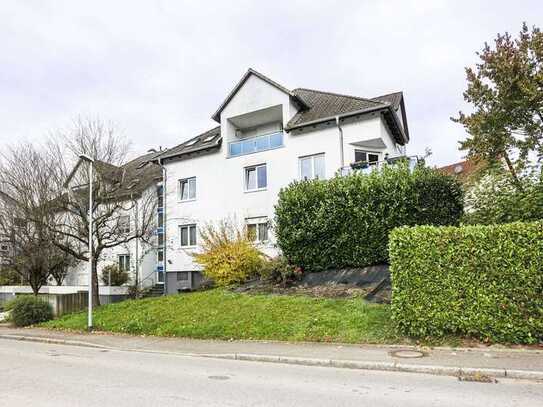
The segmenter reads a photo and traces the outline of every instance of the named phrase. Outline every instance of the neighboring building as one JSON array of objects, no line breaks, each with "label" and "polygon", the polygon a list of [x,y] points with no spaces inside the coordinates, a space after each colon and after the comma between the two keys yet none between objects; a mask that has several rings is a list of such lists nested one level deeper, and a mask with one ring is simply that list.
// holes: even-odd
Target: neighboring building
[{"label": "neighboring building", "polygon": [[[130,277],[129,284],[133,284],[137,281],[140,287],[149,287],[162,282],[164,275],[157,271],[157,257],[158,245],[162,243],[154,230],[160,225],[159,212],[156,208],[162,200],[162,171],[160,167],[153,159],[164,151],[153,151],[136,158],[121,166],[96,162],[97,171],[107,171],[107,175],[103,178],[109,179],[111,183],[121,185],[115,190],[116,198],[121,202],[126,202],[126,206],[129,210],[120,210],[111,218],[115,225],[112,233],[129,235],[134,234],[134,228],[139,226],[142,222],[143,212],[148,211],[144,206],[149,206],[149,196],[155,197],[153,210],[155,218],[153,226],[153,234],[147,238],[135,238],[123,244],[105,250],[97,267],[100,285],[105,285],[100,277],[104,267],[110,264],[116,264],[120,269],[128,272]],[[70,286],[86,286],[88,282],[88,270],[87,262],[79,262],[77,266],[70,270],[63,284]]]},{"label": "neighboring building", "polygon": [[468,160],[463,161],[459,162],[438,168],[439,171],[448,175],[455,176],[462,184],[466,184],[477,181],[481,173],[487,166],[486,162],[482,161]]},{"label": "neighboring building", "polygon": [[280,189],[295,180],[316,178],[323,179],[350,172],[353,164],[358,168],[375,166],[388,159],[404,156],[409,137],[404,100],[401,92],[370,98],[364,98],[301,88],[290,90],[254,70],[249,69],[212,116],[219,125],[161,154],[155,160],[165,168],[166,180],[164,184],[163,214],[160,221],[164,228],[159,228],[159,237],[164,244],[157,247],[158,274],[166,269],[166,285],[168,294],[196,287],[202,279],[192,256],[199,248],[199,228],[205,224],[227,218],[234,219],[247,227],[263,252],[273,256],[278,253],[274,233],[270,225]]}]

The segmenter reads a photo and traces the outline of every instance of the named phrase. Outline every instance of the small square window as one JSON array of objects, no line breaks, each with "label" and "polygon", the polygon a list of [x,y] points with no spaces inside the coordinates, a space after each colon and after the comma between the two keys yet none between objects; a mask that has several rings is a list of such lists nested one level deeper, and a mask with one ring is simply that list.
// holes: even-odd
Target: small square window
[{"label": "small square window", "polygon": [[187,247],[196,246],[197,242],[196,241],[197,234],[196,233],[196,225],[182,225],[184,226],[180,226],[180,243],[181,247]]},{"label": "small square window", "polygon": [[318,154],[310,156],[302,157],[299,159],[300,173],[300,177],[302,180],[321,179],[325,179],[325,158],[324,154]]},{"label": "small square window", "polygon": [[179,181],[179,200],[184,201],[192,200],[196,199],[196,177],[191,178],[183,179]]},{"label": "small square window", "polygon": [[130,270],[130,255],[126,254],[124,254],[118,256],[118,267],[120,271],[124,271],[126,272]]},{"label": "small square window", "polygon": [[267,170],[266,163],[262,165],[254,166],[245,168],[245,191],[251,191],[265,189],[267,186]]},{"label": "small square window", "polygon": [[118,221],[118,226],[119,232],[124,234],[129,233],[130,233],[130,218],[129,214],[124,216],[119,216]]},{"label": "small square window", "polygon": [[256,242],[266,242],[269,238],[268,233],[269,225],[267,219],[263,218],[256,219],[246,219],[247,227],[247,235],[250,240]]},{"label": "small square window", "polygon": [[379,156],[378,154],[360,150],[355,150],[355,162],[359,162],[368,164],[369,165],[375,165],[377,164],[379,160]]},{"label": "small square window", "polygon": [[188,272],[184,271],[185,272],[177,272],[177,281],[188,281],[189,277],[189,276]]}]

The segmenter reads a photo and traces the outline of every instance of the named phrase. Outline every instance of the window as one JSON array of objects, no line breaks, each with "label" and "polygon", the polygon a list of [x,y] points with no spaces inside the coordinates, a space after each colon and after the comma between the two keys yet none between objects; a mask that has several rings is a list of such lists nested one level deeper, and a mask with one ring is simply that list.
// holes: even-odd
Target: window
[{"label": "window", "polygon": [[120,271],[129,271],[130,269],[130,255],[128,254],[123,254],[118,256],[118,267]]},{"label": "window", "polygon": [[376,165],[379,160],[379,156],[377,153],[373,153],[360,150],[355,150],[355,162],[361,162],[366,163],[370,165]]},{"label": "window", "polygon": [[186,272],[177,272],[177,281],[188,281],[189,277],[188,272],[184,271]]},{"label": "window", "polygon": [[157,207],[159,208],[163,208],[164,205],[163,186],[159,186],[158,188],[157,186],[157,192],[158,200]]},{"label": "window", "polygon": [[164,215],[163,213],[159,213],[158,216],[158,227],[160,228],[164,226]]},{"label": "window", "polygon": [[130,216],[128,215],[124,215],[126,216],[119,216],[118,221],[118,228],[120,233],[130,233]]},{"label": "window", "polygon": [[248,191],[261,190],[267,188],[267,171],[266,164],[255,166],[245,168],[245,190]]},{"label": "window", "polygon": [[161,263],[164,261],[164,251],[162,250],[158,250],[157,255],[157,260],[160,264]]},{"label": "window", "polygon": [[325,179],[325,168],[324,153],[320,154],[309,156],[299,158],[300,168],[300,177],[302,180],[319,179]]},{"label": "window", "polygon": [[248,237],[251,241],[260,242],[264,242],[268,241],[269,236],[268,235],[268,229],[269,227],[267,218],[256,218],[252,219],[246,219],[247,227],[247,233]]},{"label": "window", "polygon": [[180,200],[183,201],[193,200],[196,199],[196,177],[191,178],[183,179],[179,181],[179,192]]},{"label": "window", "polygon": [[181,247],[187,247],[196,246],[196,225],[182,225],[184,226],[180,226],[180,241]]}]

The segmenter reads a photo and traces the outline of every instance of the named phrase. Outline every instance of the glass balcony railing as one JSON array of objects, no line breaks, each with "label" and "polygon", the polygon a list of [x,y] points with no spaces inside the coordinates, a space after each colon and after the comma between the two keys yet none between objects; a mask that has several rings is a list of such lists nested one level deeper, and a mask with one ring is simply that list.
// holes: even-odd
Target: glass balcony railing
[{"label": "glass balcony railing", "polygon": [[264,135],[245,139],[238,141],[230,142],[228,145],[229,156],[232,157],[244,155],[253,153],[277,148],[283,146],[283,132],[278,132]]}]

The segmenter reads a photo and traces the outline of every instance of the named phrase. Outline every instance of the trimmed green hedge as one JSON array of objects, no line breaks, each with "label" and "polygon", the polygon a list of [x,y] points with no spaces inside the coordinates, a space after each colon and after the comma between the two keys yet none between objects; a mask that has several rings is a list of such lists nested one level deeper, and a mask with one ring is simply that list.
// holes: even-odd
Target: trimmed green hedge
[{"label": "trimmed green hedge", "polygon": [[543,222],[483,226],[445,227],[418,226],[398,228],[391,232],[389,249],[391,264],[392,286],[392,313],[394,321],[403,333],[417,337],[454,335],[465,335],[495,342],[534,343],[543,339]]},{"label": "trimmed green hedge", "polygon": [[278,245],[289,262],[310,271],[318,271],[330,268],[360,267],[387,262],[388,258],[387,248],[389,231],[398,226],[424,224],[443,225],[458,224],[463,211],[463,194],[460,186],[455,179],[421,165],[412,171],[403,163],[364,175],[360,174],[343,177],[337,177],[324,181],[298,181],[281,190],[275,210],[275,229]]}]

